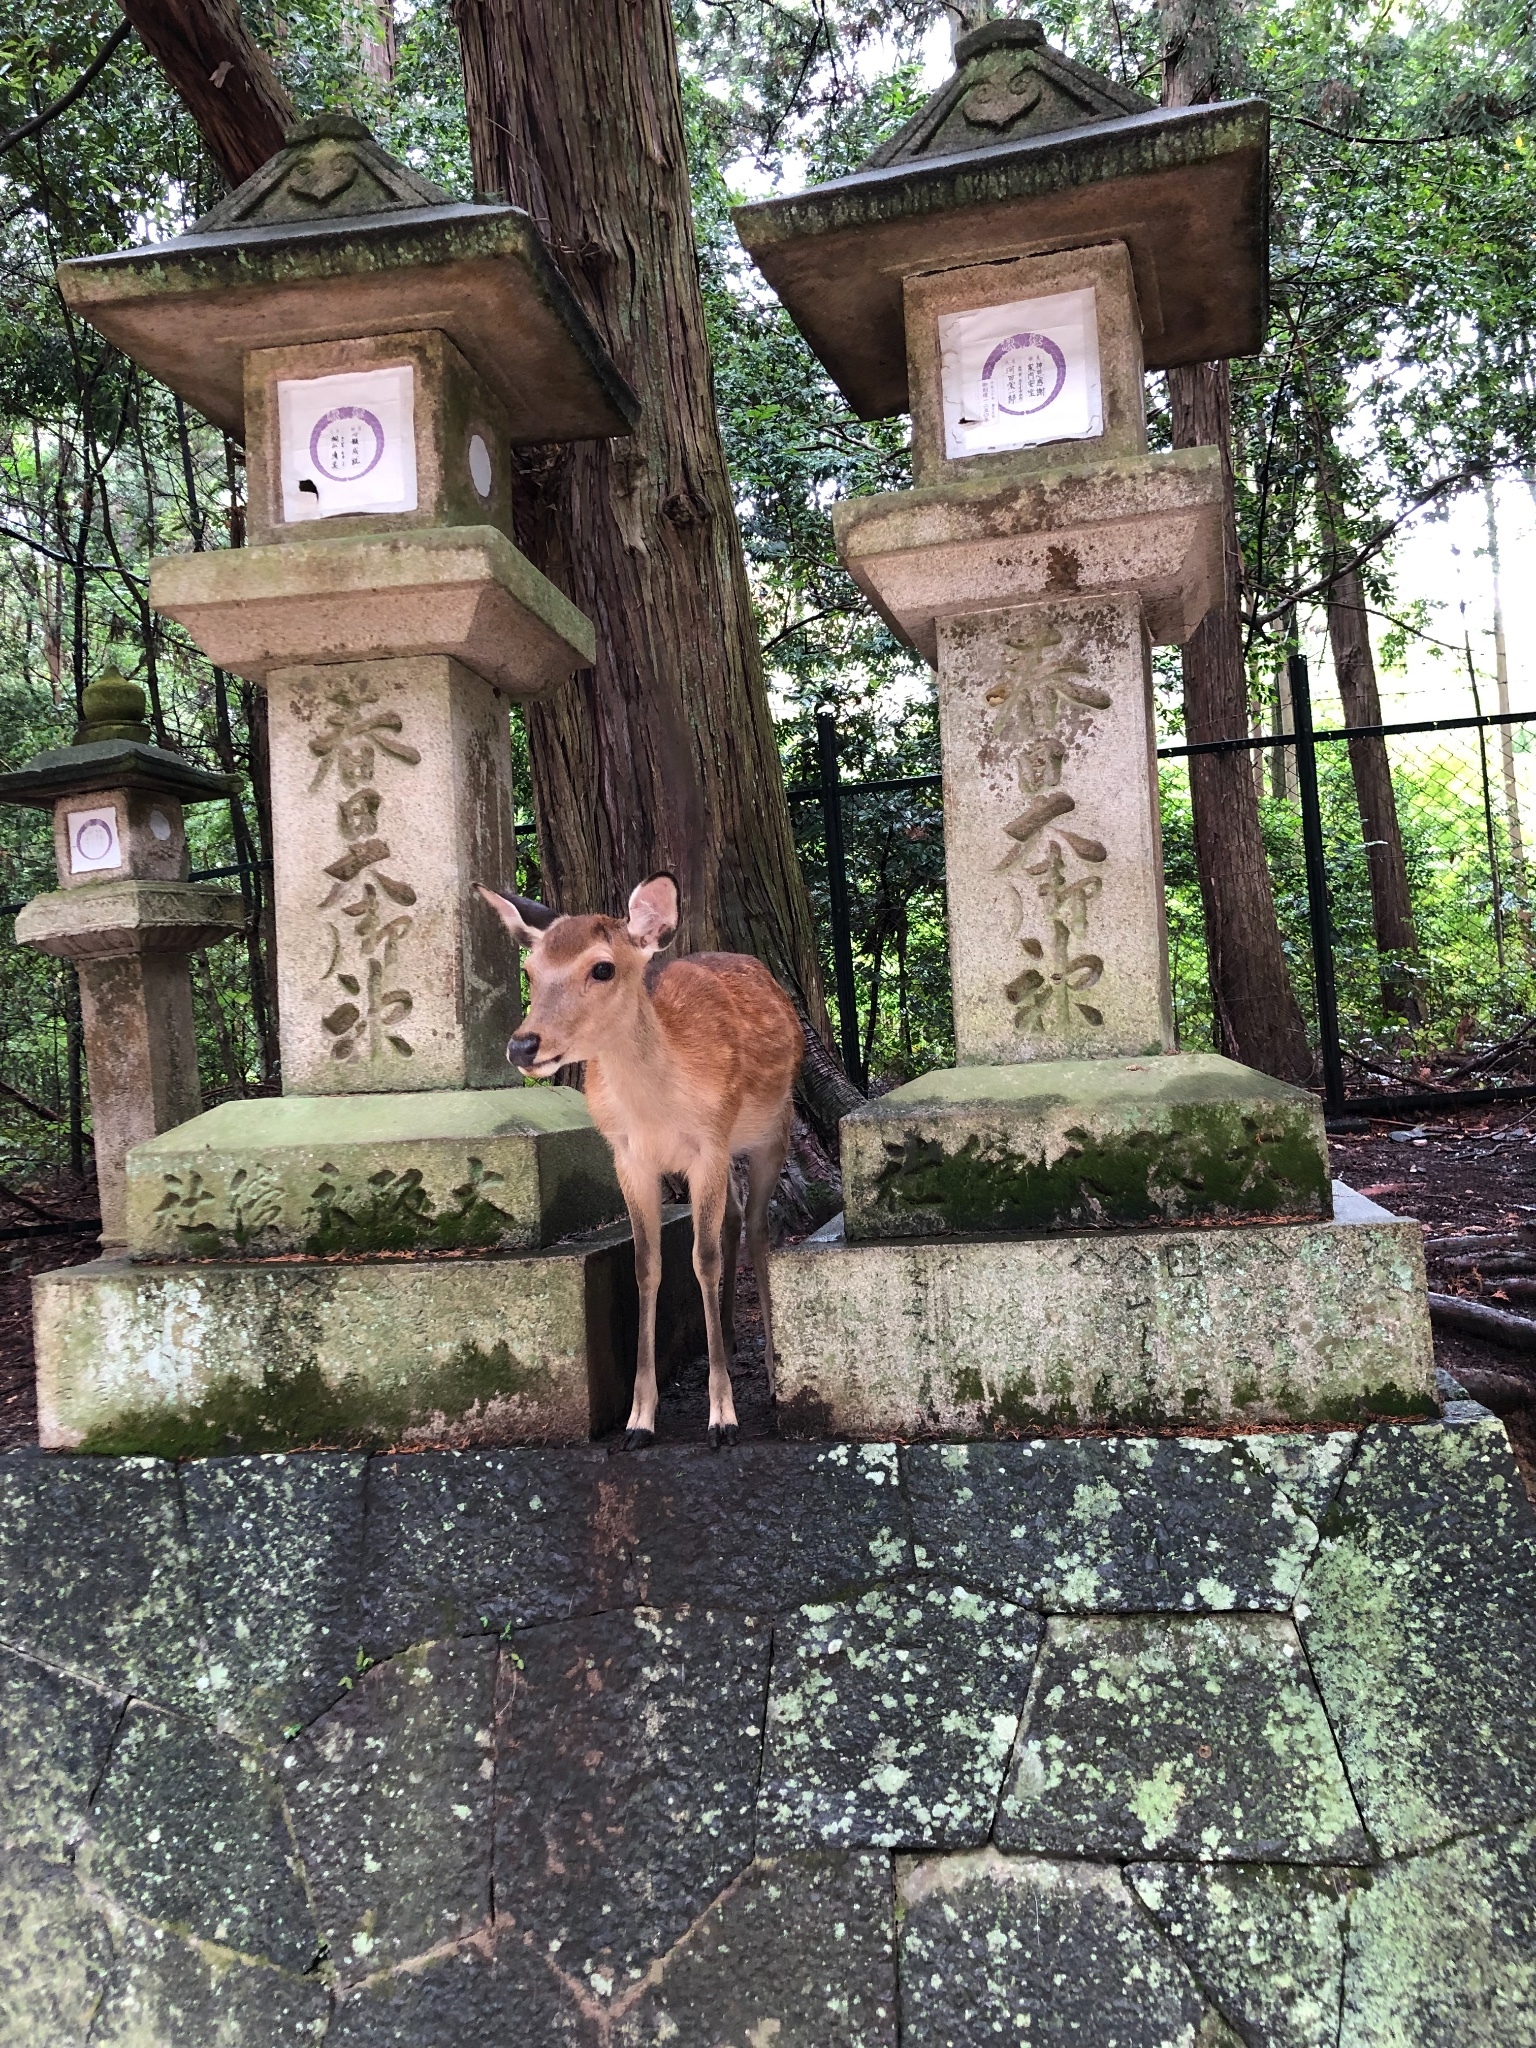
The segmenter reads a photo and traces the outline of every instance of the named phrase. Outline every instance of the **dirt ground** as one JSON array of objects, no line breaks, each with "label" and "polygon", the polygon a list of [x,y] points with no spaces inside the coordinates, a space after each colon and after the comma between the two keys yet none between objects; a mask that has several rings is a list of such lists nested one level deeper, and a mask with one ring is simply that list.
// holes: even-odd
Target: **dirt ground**
[{"label": "dirt ground", "polygon": [[[1424,1223],[1431,1288],[1462,1292],[1500,1307],[1528,1309],[1536,1304],[1500,1297],[1500,1281],[1443,1267],[1434,1254],[1437,1241],[1470,1233],[1530,1228],[1536,1259],[1536,1109],[1533,1105],[1374,1119],[1363,1132],[1337,1135],[1331,1146],[1334,1175],[1396,1213]],[[29,1291],[32,1274],[90,1259],[96,1246],[88,1235],[54,1233],[0,1239],[0,1451],[36,1439]],[[1532,1495],[1536,1499],[1536,1355],[1507,1351],[1477,1339],[1436,1331],[1436,1357],[1473,1396],[1504,1417]],[[734,1394],[743,1438],[766,1437],[774,1432],[762,1360],[762,1320],[750,1267],[744,1258],[738,1284]],[[707,1364],[701,1357],[683,1370],[661,1396],[657,1435],[661,1441],[701,1440],[707,1415]],[[18,1190],[32,1206],[0,1196],[0,1230],[40,1226],[39,1208],[66,1223],[92,1213],[93,1189],[61,1180]]]},{"label": "dirt ground", "polygon": [[[1331,1147],[1334,1175],[1395,1213],[1424,1223],[1429,1284],[1435,1291],[1460,1292],[1499,1308],[1529,1313],[1534,1304],[1503,1297],[1499,1279],[1447,1268],[1436,1255],[1436,1244],[1450,1237],[1488,1231],[1530,1230],[1536,1256],[1536,1103],[1372,1119],[1366,1132],[1335,1135]],[[1436,1329],[1436,1360],[1475,1397],[1504,1418],[1531,1497],[1536,1500],[1536,1354],[1524,1354]]]}]

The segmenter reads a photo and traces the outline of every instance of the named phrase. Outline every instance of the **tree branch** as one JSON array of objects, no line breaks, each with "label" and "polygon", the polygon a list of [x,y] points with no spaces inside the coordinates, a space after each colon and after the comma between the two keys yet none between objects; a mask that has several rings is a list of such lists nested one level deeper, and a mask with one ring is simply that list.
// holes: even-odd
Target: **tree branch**
[{"label": "tree branch", "polygon": [[148,589],[148,582],[114,563],[102,564],[78,560],[75,555],[60,551],[33,537],[4,525],[0,525],[0,540],[7,540],[23,545],[57,563],[72,569],[80,568],[98,575],[119,576],[127,583]]},{"label": "tree branch", "polygon": [[209,149],[232,185],[240,185],[276,153],[297,113],[265,52],[251,35],[236,0],[120,0],[124,11],[197,125]]},{"label": "tree branch", "polygon": [[1474,139],[1462,134],[1447,132],[1410,136],[1361,135],[1346,133],[1326,123],[1304,116],[1272,110],[1274,119],[1308,128],[1341,143],[1382,147],[1413,147]]},{"label": "tree branch", "polygon": [[1464,487],[1482,475],[1481,467],[1464,469],[1440,480],[1415,497],[1396,518],[1384,524],[1355,552],[1312,583],[1289,593],[1275,609],[1250,616],[1255,633],[1283,618],[1293,605],[1321,596],[1342,576],[1360,567],[1378,553],[1414,513],[1440,498]]},{"label": "tree branch", "polygon": [[112,33],[86,68],[63,94],[27,121],[0,137],[0,154],[4,154],[17,144],[36,133],[79,100],[133,31],[133,22],[125,19]]}]

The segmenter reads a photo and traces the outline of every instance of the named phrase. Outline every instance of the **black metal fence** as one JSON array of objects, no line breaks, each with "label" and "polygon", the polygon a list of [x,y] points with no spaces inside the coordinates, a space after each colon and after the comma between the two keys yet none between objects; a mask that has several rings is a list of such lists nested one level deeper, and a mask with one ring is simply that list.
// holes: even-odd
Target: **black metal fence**
[{"label": "black metal fence", "polygon": [[[1194,858],[1187,763],[1194,754],[1245,754],[1253,763],[1276,908],[1293,983],[1311,1024],[1325,1113],[1336,1121],[1360,1110],[1407,1111],[1536,1095],[1536,931],[1520,811],[1536,801],[1536,737],[1536,711],[1314,728],[1307,662],[1297,654],[1287,664],[1283,729],[1159,748],[1175,1003],[1182,1044],[1210,1043],[1203,921]],[[806,875],[822,907],[841,1050],[850,1075],[867,1087],[876,1008],[869,985],[867,932],[881,896],[871,879],[871,816],[895,804],[924,806],[933,830],[922,885],[942,903],[941,778],[938,774],[843,781],[836,720],[824,711],[817,718],[819,780],[789,788]],[[1414,942],[1389,958],[1377,944],[1368,846],[1352,771],[1351,742],[1378,741],[1387,750]]]}]

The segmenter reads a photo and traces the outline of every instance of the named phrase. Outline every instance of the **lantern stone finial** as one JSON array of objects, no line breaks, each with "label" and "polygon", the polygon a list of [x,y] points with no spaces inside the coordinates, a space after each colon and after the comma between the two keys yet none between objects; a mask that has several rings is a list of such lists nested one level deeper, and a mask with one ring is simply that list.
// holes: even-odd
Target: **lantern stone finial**
[{"label": "lantern stone finial", "polygon": [[114,666],[105,670],[84,691],[81,702],[82,715],[74,736],[74,745],[113,740],[127,740],[142,743],[150,742],[152,735],[146,716],[147,706],[145,694],[140,685],[126,677]]}]

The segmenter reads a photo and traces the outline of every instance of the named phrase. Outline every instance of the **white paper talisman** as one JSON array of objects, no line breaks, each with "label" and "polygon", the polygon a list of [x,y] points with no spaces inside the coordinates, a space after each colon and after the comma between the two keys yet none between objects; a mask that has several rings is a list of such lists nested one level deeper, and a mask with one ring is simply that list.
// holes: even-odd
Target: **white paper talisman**
[{"label": "white paper talisman", "polygon": [[408,364],[377,370],[277,382],[284,521],[295,522],[352,513],[393,513],[417,509],[413,368]]},{"label": "white paper talisman", "polygon": [[120,867],[123,863],[115,810],[109,807],[66,812],[70,873],[75,874],[97,872]]},{"label": "white paper talisman", "polygon": [[1099,353],[1094,290],[1088,287],[1054,295],[941,316],[938,325],[947,457],[951,459],[1033,446],[1060,440],[1093,438],[1103,433]]}]

